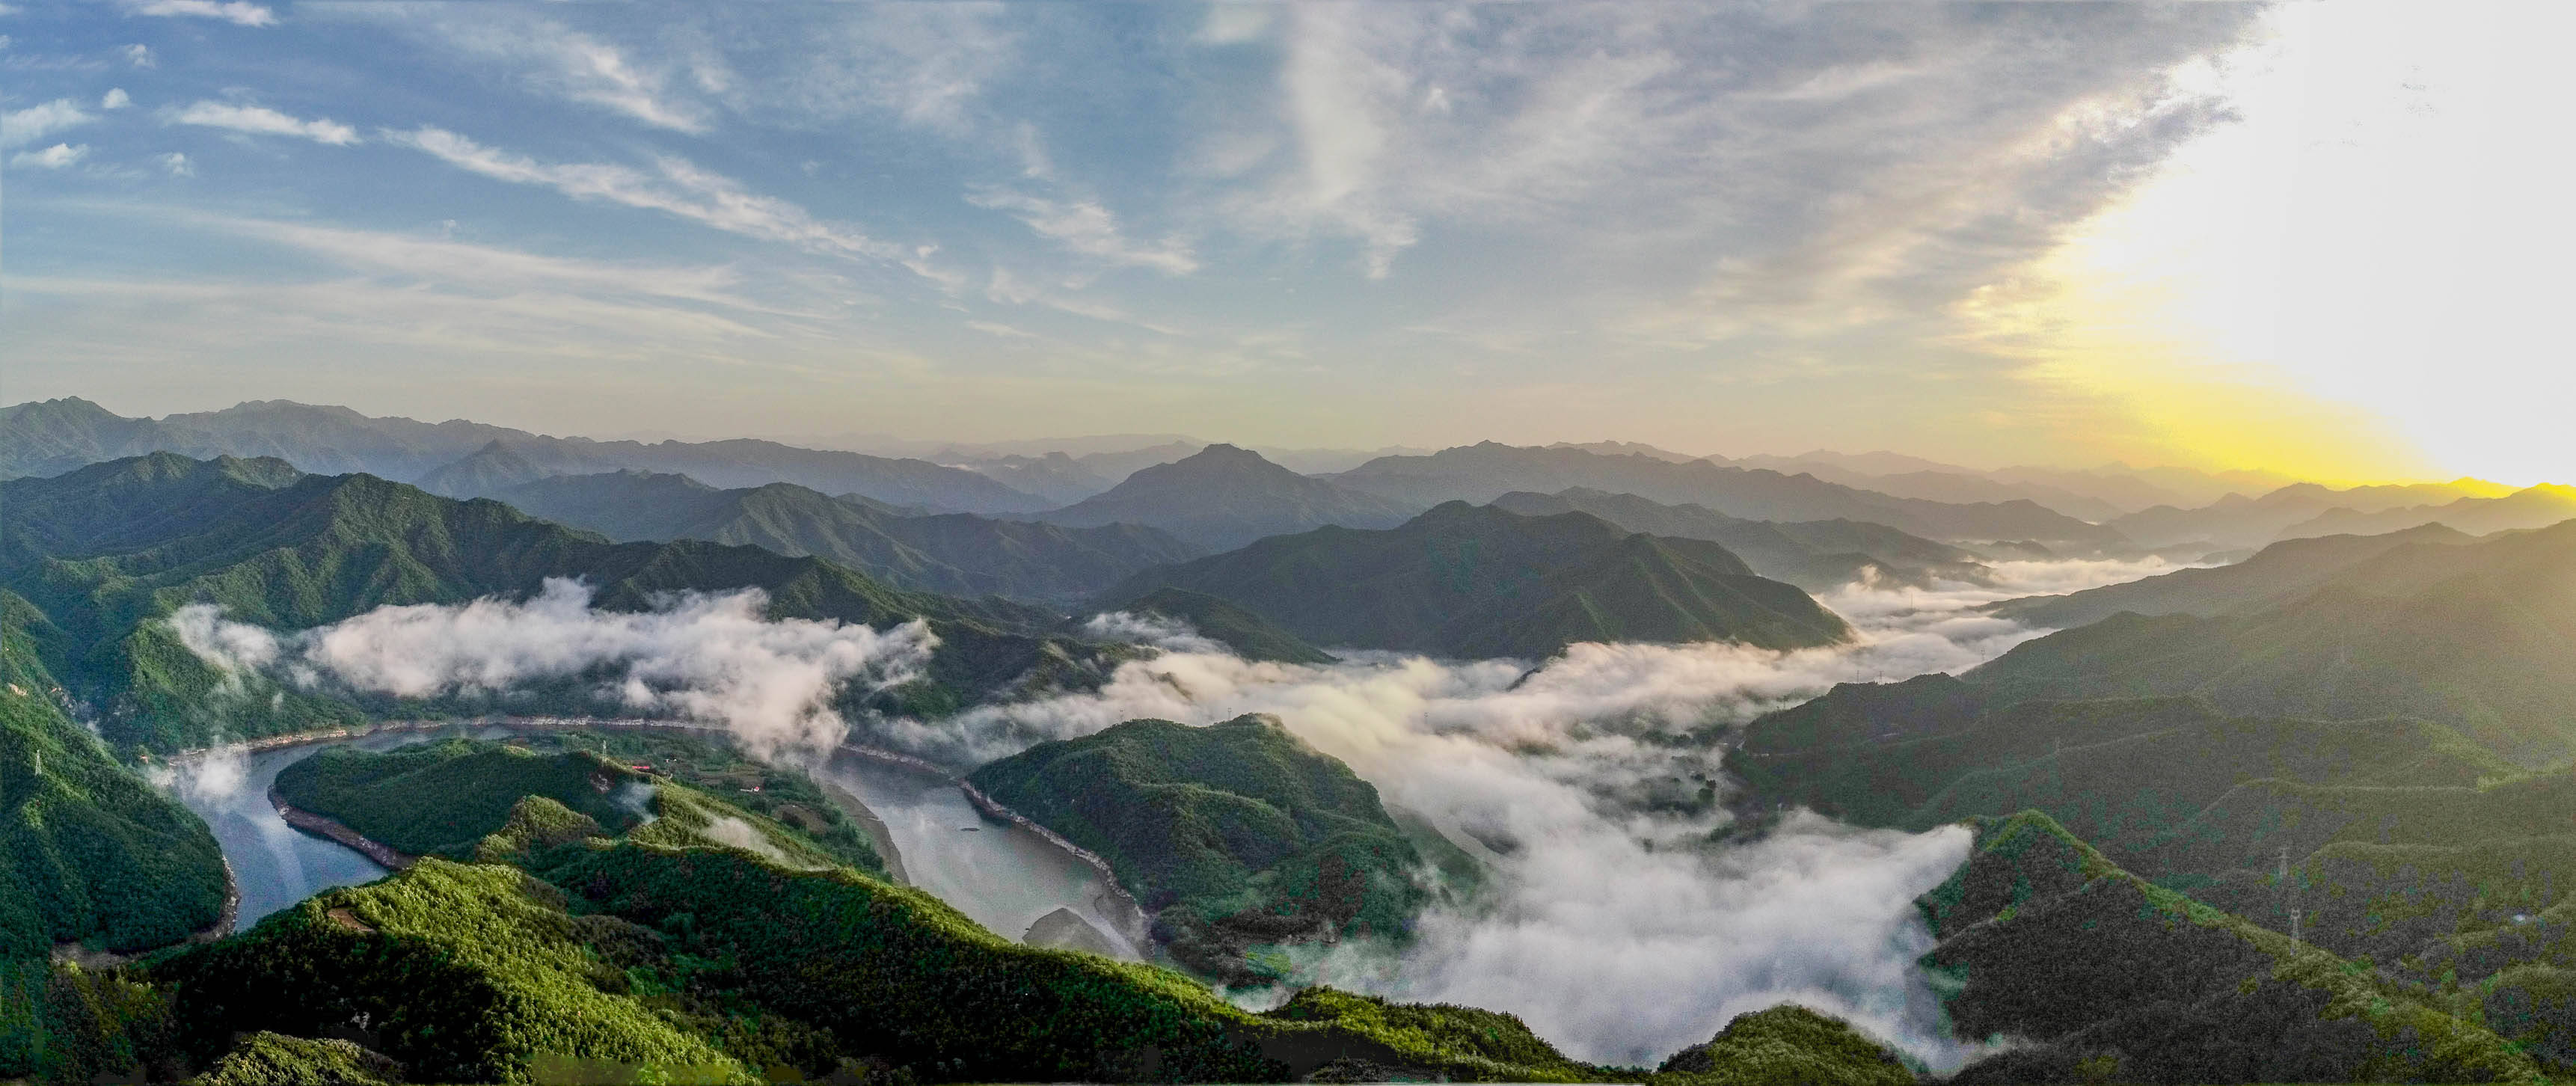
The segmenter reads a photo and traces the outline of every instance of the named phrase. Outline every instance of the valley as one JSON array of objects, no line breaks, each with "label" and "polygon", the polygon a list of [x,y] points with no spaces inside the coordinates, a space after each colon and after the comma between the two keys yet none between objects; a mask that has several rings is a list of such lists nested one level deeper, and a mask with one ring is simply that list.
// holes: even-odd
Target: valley
[{"label": "valley", "polygon": [[[365,475],[315,475],[283,461],[148,455],[0,482],[13,742],[35,772],[93,775],[24,812],[135,819],[124,855],[48,844],[49,885],[12,859],[18,913],[60,926],[63,885],[100,904],[6,968],[31,1045],[3,1054],[44,1075],[325,1061],[479,1078],[752,1074],[1152,1078],[1149,1048],[1196,1077],[1417,1076],[1696,1084],[1778,1058],[1865,1080],[2019,1081],[2077,1076],[2520,1080],[2574,1066],[2576,1022],[2555,1015],[2568,711],[2576,526],[2287,538],[2247,555],[2152,550],[2065,528],[2045,540],[1961,537],[1958,520],[1762,520],[1720,510],[1740,480],[1631,451],[1476,452],[1535,486],[1416,510],[1350,498],[1242,450],[1213,449],[1100,503],[1170,527],[934,512],[772,484],[724,491],[676,476],[550,474],[466,502]],[[438,993],[510,992],[498,1034],[334,1029],[334,1015],[414,1021],[386,986],[414,955],[442,962]],[[1156,507],[1249,475],[1289,495],[1280,521],[1167,519]],[[114,895],[141,862],[193,873],[129,918]],[[929,992],[1013,1044],[977,1049],[911,1004]],[[2112,1000],[2109,975],[2028,966],[2107,952],[2139,992]],[[309,1000],[263,1003],[244,995],[289,973],[326,978]],[[1665,465],[1566,475],[1602,456]],[[2166,919],[2095,935],[2130,913]]]}]

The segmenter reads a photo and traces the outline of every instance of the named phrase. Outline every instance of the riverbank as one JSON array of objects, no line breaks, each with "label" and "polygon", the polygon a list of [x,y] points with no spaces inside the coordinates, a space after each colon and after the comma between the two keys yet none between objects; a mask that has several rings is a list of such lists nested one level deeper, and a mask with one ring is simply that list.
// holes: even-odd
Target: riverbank
[{"label": "riverbank", "polygon": [[282,820],[295,829],[320,836],[359,852],[373,862],[391,871],[405,870],[417,863],[417,858],[400,852],[364,836],[334,819],[295,807],[285,801],[272,787],[267,793],[267,798]]},{"label": "riverbank", "polygon": [[[523,732],[586,730],[681,732],[731,742],[731,733],[722,728],[658,719],[539,716],[499,716],[427,720],[392,720],[367,725],[273,735],[223,745],[179,751],[161,760],[174,768],[216,757],[242,757],[306,745],[357,741],[380,735],[494,728]],[[859,743],[842,743],[831,752],[921,773],[957,789],[977,814],[1021,830],[1093,872],[1101,884],[1100,900],[1089,903],[1117,934],[1140,951],[1150,946],[1151,915],[1119,882],[1106,860],[991,798],[946,767],[912,755]],[[335,821],[285,805],[273,793],[268,797],[281,819],[294,828],[347,847],[383,867],[397,870],[415,860],[367,839]],[[919,886],[916,873],[907,869],[892,830],[862,798],[846,789],[827,785],[826,795],[870,835],[896,882]]]}]

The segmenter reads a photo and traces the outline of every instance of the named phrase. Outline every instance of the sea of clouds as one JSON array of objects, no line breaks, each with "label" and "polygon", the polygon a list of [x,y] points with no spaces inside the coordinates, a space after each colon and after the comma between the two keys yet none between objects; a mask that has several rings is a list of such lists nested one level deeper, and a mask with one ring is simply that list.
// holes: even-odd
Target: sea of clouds
[{"label": "sea of clouds", "polygon": [[1951,1037],[1915,960],[1931,942],[1911,903],[1964,861],[1969,835],[1956,827],[1919,834],[1859,829],[1800,812],[1734,844],[1709,845],[1727,811],[1662,802],[1719,777],[1729,728],[1842,683],[1892,680],[1973,667],[2042,632],[1976,610],[1989,601],[2125,582],[2176,568],[2155,560],[1996,563],[1992,584],[1902,588],[1855,585],[1819,597],[1858,631],[1848,645],[1782,652],[1727,645],[1578,644],[1552,660],[1443,661],[1390,653],[1353,653],[1321,667],[1245,661],[1180,625],[1119,613],[1091,618],[1091,634],[1158,645],[1162,654],[1121,666],[1101,689],[976,708],[950,718],[845,720],[829,708],[843,684],[893,685],[920,675],[937,641],[919,623],[881,631],[839,623],[763,620],[758,592],[677,597],[655,612],[599,612],[581,585],[555,580],[531,601],[385,608],[330,626],[283,636],[189,607],[171,620],[185,644],[230,673],[411,697],[509,689],[516,683],[606,672],[604,702],[722,725],[765,758],[815,753],[852,738],[964,768],[1049,740],[1085,735],[1139,716],[1203,723],[1264,712],[1487,860],[1496,877],[1482,900],[1429,913],[1405,947],[1347,944],[1305,956],[1300,977],[1405,999],[1464,1003],[1512,1012],[1573,1056],[1646,1065],[1714,1034],[1732,1015],[1791,1000],[1846,1017],[1939,1070],[1960,1065],[1976,1051]]}]

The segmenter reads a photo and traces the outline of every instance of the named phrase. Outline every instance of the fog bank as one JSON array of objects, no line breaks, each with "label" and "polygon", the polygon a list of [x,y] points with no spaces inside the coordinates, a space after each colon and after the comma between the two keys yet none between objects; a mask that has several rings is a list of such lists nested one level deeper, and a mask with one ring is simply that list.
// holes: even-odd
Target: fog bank
[{"label": "fog bank", "polygon": [[651,612],[610,612],[591,608],[591,588],[571,579],[551,578],[525,603],[486,598],[463,604],[388,606],[330,625],[286,635],[227,619],[211,604],[189,604],[168,620],[183,644],[236,682],[259,674],[307,689],[341,689],[406,698],[504,694],[524,684],[553,680],[590,680],[600,701],[631,712],[666,714],[725,727],[756,757],[826,750],[844,740],[848,724],[829,706],[846,683],[884,689],[920,676],[937,640],[918,620],[885,631],[834,621],[763,618],[767,595],[755,589],[721,594],[679,593]]},{"label": "fog bank", "polygon": [[1100,692],[977,709],[942,721],[869,721],[872,740],[962,766],[1143,716],[1206,724],[1247,712],[1275,713],[1300,738],[1347,763],[1391,803],[1420,813],[1490,861],[1498,878],[1488,901],[1428,914],[1405,950],[1352,944],[1304,956],[1300,978],[1406,999],[1457,1002],[1513,1012],[1570,1054],[1597,1061],[1649,1064],[1714,1034],[1731,1015],[1791,1000],[1844,1016],[1938,1068],[1956,1067],[1973,1053],[1951,1038],[1915,962],[1931,941],[1910,903],[1964,861],[1969,835],[1954,828],[1919,835],[1857,829],[1798,813],[1752,843],[1711,843],[1729,817],[1702,789],[1718,780],[1726,732],[1766,710],[1806,700],[1837,682],[1887,680],[1975,666],[2042,632],[1975,611],[1994,600],[2130,580],[2175,568],[2150,562],[1999,563],[1996,585],[1884,590],[1857,585],[1820,597],[1860,632],[1849,646],[1780,652],[1725,645],[1579,644],[1550,661],[1448,661],[1366,652],[1323,667],[1244,662],[1164,619],[1104,615],[1093,624],[1166,646],[1167,654],[1123,666]]}]

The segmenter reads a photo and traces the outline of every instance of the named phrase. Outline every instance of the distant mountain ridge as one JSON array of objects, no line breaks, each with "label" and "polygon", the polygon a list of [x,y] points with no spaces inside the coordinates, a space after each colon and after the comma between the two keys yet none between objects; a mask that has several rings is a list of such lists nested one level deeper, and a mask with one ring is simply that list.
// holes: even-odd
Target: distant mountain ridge
[{"label": "distant mountain ridge", "polygon": [[2543,484],[2495,497],[2468,496],[2438,505],[2420,505],[2369,511],[2343,506],[2288,527],[2279,534],[2283,540],[2323,535],[2398,530],[2437,524],[2477,536],[2499,531],[2540,528],[2576,517],[2576,486]]},{"label": "distant mountain ridge", "polygon": [[2119,532],[2059,513],[2026,499],[1997,503],[1958,504],[1896,497],[1832,483],[1809,476],[1723,466],[1707,461],[1675,462],[1643,454],[1606,455],[1577,448],[1528,448],[1486,442],[1423,456],[1383,457],[1330,478],[1339,484],[1395,500],[1427,505],[1452,500],[1482,504],[1514,491],[1556,493],[1573,487],[1629,494],[1668,504],[1696,504],[1736,518],[1787,522],[1844,519],[1882,524],[1919,536],[1943,540],[2028,540],[2090,548],[2123,548],[2128,542]]},{"label": "distant mountain ridge", "polygon": [[555,437],[458,419],[434,424],[398,417],[372,418],[348,408],[253,400],[221,411],[172,415],[160,420],[123,418],[83,399],[62,399],[0,407],[0,477],[52,476],[88,464],[163,451],[201,458],[220,455],[276,457],[318,474],[366,473],[398,481],[421,481],[450,496],[479,496],[475,488],[529,481],[525,471],[553,474],[629,469],[685,473],[720,487],[790,482],[831,493],[856,492],[891,503],[982,513],[1035,512],[1050,504],[978,473],[921,461],[799,448],[758,439],[645,443]]},{"label": "distant mountain ridge", "polygon": [[[2143,545],[2154,546],[2201,541],[2227,547],[2259,547],[2282,537],[2294,525],[2316,522],[2339,509],[2372,514],[2412,505],[2503,496],[2511,489],[2470,477],[2449,482],[2355,487],[2339,490],[2312,483],[2293,483],[2250,498],[2235,493],[2198,509],[2158,506],[2117,518],[2109,524]],[[2381,526],[2359,522],[2339,524],[2329,519],[2302,535],[2370,534],[2429,522],[2429,517]]]},{"label": "distant mountain ridge", "polygon": [[684,475],[623,471],[603,474],[551,476],[500,490],[492,496],[532,515],[604,534],[620,542],[692,539],[759,547],[789,556],[815,555],[851,567],[898,588],[971,596],[994,594],[1028,600],[1068,602],[1086,598],[1147,567],[1195,558],[1205,552],[1159,531],[1126,523],[1084,528],[956,514],[906,516],[786,483],[719,491]]},{"label": "distant mountain ridge", "polygon": [[1724,545],[1760,576],[1792,583],[1811,592],[1829,591],[1858,581],[1925,586],[1936,580],[1984,582],[1992,571],[1969,552],[1879,525],[1844,520],[1782,523],[1737,519],[1696,504],[1666,505],[1632,495],[1572,487],[1552,495],[1515,492],[1499,496],[1492,505],[1531,517],[1576,511],[1591,514],[1627,530],[1661,536],[1706,540]]},{"label": "distant mountain ridge", "polygon": [[1064,508],[1040,514],[1040,521],[1085,528],[1121,522],[1151,526],[1212,550],[1231,549],[1267,536],[1295,533],[1326,525],[1365,528],[1392,527],[1420,510],[1403,503],[1298,474],[1237,446],[1216,443],[1185,459],[1140,469],[1109,491]]},{"label": "distant mountain ridge", "polygon": [[1580,641],[1734,642],[1778,650],[1834,644],[1850,637],[1849,626],[1795,586],[1755,576],[1742,561],[1715,543],[1633,534],[1585,513],[1528,518],[1499,508],[1452,501],[1390,530],[1334,528],[1264,539],[1240,550],[1140,573],[1102,597],[1107,610],[1162,588],[1179,588],[1214,596],[1258,613],[1313,644],[1419,652],[1442,656],[1546,658]]}]

